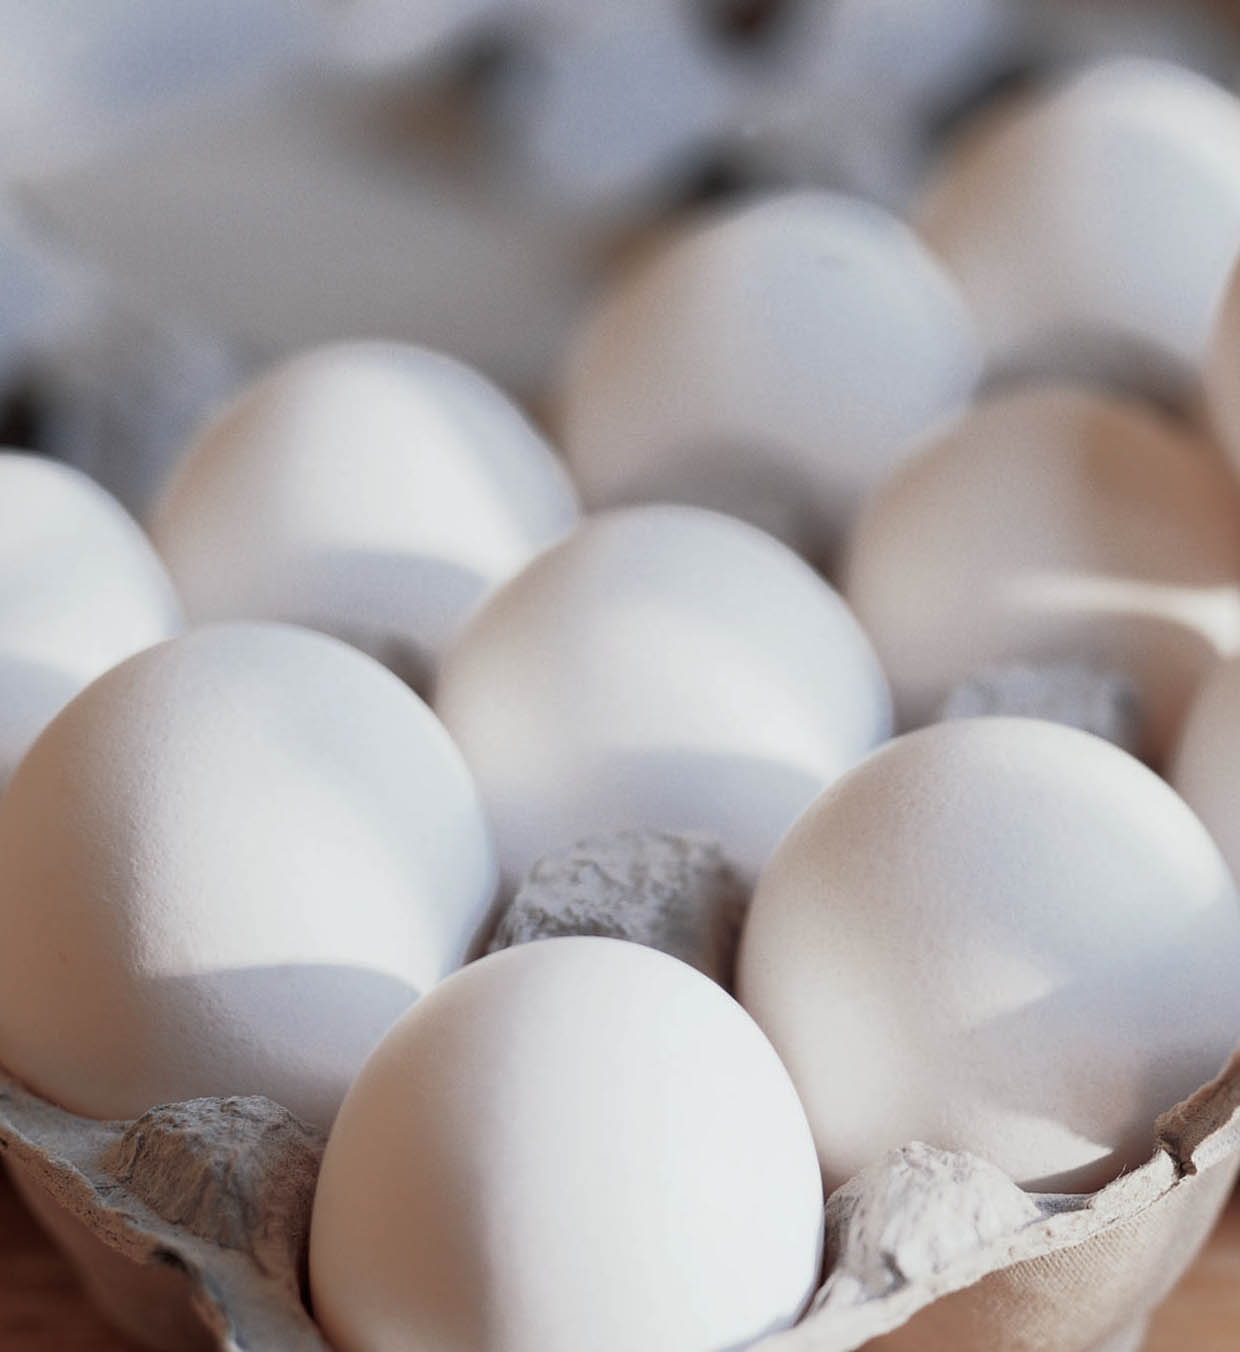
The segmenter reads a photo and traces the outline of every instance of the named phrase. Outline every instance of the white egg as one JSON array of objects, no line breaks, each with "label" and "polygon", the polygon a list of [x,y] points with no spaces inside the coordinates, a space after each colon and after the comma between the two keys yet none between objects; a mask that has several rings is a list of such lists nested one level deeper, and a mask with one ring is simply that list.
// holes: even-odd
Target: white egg
[{"label": "white egg", "polygon": [[569,529],[577,517],[573,488],[551,450],[513,403],[474,369],[427,349],[374,341],[318,348],[273,370],[207,427],[178,468],[154,513],[153,534],[194,620],[258,618],[291,621],[327,631],[366,649],[404,674],[421,677],[484,594]]},{"label": "white egg", "polygon": [[468,1352],[711,1352],[740,1346],[794,1322],[815,1287],[821,1262],[822,1195],[810,1132],[787,1073],[753,1021],[714,982],[669,956],[615,939],[575,937],[549,940],[486,957],[449,979],[391,1031],[357,1077],[329,1140],[314,1203],[309,1266],[314,1313],[337,1352],[397,1352],[414,1346]]},{"label": "white egg", "polygon": [[1226,295],[1217,315],[1205,372],[1205,391],[1209,418],[1234,470],[1240,474],[1240,260],[1232,272]]},{"label": "white egg", "polygon": [[1200,817],[1219,847],[1234,876],[1240,879],[1240,658],[1233,657],[1217,664],[1201,685],[1189,709],[1168,772],[1169,781]]},{"label": "white egg", "polygon": [[980,1155],[1034,1191],[1089,1191],[1152,1155],[1154,1119],[1218,1072],[1240,1035],[1240,902],[1224,861],[1195,815],[1165,783],[1129,755],[1086,733],[1037,720],[985,718],[946,723],[898,738],[822,795],[785,838],[761,877],[742,939],[738,994],[779,1050],[807,1109],[828,1188],[911,1139]]},{"label": "white egg", "polygon": [[1143,753],[1156,760],[1168,753],[1191,694],[1211,664],[1240,640],[1240,499],[1229,475],[1187,431],[1143,406],[1064,386],[1024,389],[983,403],[896,473],[867,506],[851,539],[844,589],[891,678],[899,720],[905,728],[931,720],[956,684],[1002,664],[1074,662],[1134,682],[1144,721]]},{"label": "white egg", "polygon": [[0,1064],[61,1106],[100,1119],[134,1117],[154,1104],[199,1096],[264,1093],[310,1122],[327,1125],[364,1057],[409,1003],[459,964],[493,897],[496,873],[488,832],[470,774],[443,728],[415,695],[373,661],[333,639],[284,625],[236,624],[205,627],[140,653],[88,686],[44,731],[0,800]]},{"label": "white egg", "polygon": [[910,231],[886,211],[858,199],[807,191],[761,199],[682,232],[622,274],[576,338],[562,379],[564,446],[588,505],[667,499],[724,509],[764,527],[817,560],[828,554],[834,537],[867,492],[926,428],[956,410],[972,389],[981,362],[972,328],[952,282]]},{"label": "white egg", "polygon": [[138,526],[109,494],[75,469],[35,455],[0,450],[0,786],[6,781],[37,734],[81,687],[122,659],[177,632],[181,623],[179,603],[160,560]]},{"label": "white egg", "polygon": [[709,831],[721,841],[727,858],[755,872],[787,826],[823,787],[889,734],[890,708],[886,682],[863,632],[836,593],[788,549],[750,525],[702,509],[663,505],[624,509],[589,519],[495,594],[470,624],[442,668],[434,704],[474,772],[494,826],[502,870],[514,882],[540,855],[596,833],[631,827]]},{"label": "white egg", "polygon": [[1167,364],[1169,374],[1194,379],[1205,354],[1212,318],[1240,242],[1240,102],[1206,78],[1169,62],[1123,59],[1099,64],[1056,90],[989,116],[968,135],[931,185],[918,213],[921,232],[960,282],[996,367],[1075,361],[1093,345],[1137,348],[1142,363]]}]

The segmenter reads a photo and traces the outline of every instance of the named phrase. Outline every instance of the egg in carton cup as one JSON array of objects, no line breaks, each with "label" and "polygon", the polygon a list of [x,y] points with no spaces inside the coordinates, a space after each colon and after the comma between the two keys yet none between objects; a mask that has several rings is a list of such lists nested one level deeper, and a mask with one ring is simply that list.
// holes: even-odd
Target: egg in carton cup
[{"label": "egg in carton cup", "polygon": [[[1240,1164],[1240,1054],[1219,1075],[1148,1126],[1152,1158],[1126,1153],[1129,1171],[1093,1192],[1026,1192],[1003,1170],[972,1155],[909,1141],[868,1166],[839,1173],[826,1204],[825,1280],[794,1327],[758,1336],[765,1352],[843,1352],[867,1346],[934,1352],[1136,1352],[1150,1312],[1188,1266],[1226,1201]],[[28,1202],[65,1248],[107,1316],[147,1348],[324,1350],[328,1345],[306,1305],[310,1222],[325,1136],[267,1098],[203,1098],[156,1108],[131,1121],[103,1121],[68,1113],[7,1078],[0,1080],[0,1151]],[[584,843],[540,864],[495,933],[502,944],[573,934],[637,940],[687,961],[730,988],[737,930],[752,938],[756,906],[745,915],[745,888],[716,847],[668,833],[637,832]],[[891,743],[868,762],[904,783],[903,758],[943,743],[1052,745],[1098,762],[1088,792],[1106,803],[1108,775],[1138,776],[1141,803],[1155,800],[1171,834],[1186,832],[1205,849],[1204,829],[1170,811],[1170,790],[1099,740],[1046,723],[1007,718],[943,723]],[[1056,671],[1036,684],[1093,711],[1098,692],[1076,674]],[[1162,826],[1108,889],[1135,903],[1140,866],[1162,843]],[[641,905],[640,887],[656,884],[684,905]],[[1211,853],[1194,885],[1206,890],[1223,865]],[[806,841],[816,849],[832,834],[810,819]],[[1188,1016],[1175,1031],[1185,1048],[1194,1046],[1196,1030]],[[1126,708],[1127,687],[1105,685],[1118,714]],[[583,894],[582,878],[606,880],[594,896]],[[976,739],[950,731],[967,725],[979,729]],[[1158,869],[1143,892],[1160,892]],[[1073,872],[1070,852],[1053,866]],[[999,843],[971,827],[991,852]],[[289,635],[282,642],[312,643],[312,637]]]},{"label": "egg in carton cup", "polygon": [[[1136,1352],[1150,1313],[1187,1268],[1224,1206],[1240,1166],[1240,1057],[1238,1052],[1221,1073],[1153,1123],[1150,1160],[1092,1193],[1054,1194],[1023,1191],[1003,1171],[979,1158],[914,1142],[890,1152],[835,1189],[826,1201],[826,1279],[797,1326],[759,1340],[762,1352],[846,1352],[863,1347],[1041,1352]],[[24,1198],[62,1244],[106,1316],[142,1345],[158,1348],[319,1352],[328,1346],[306,1307],[310,1213],[326,1136],[267,1098],[206,1098],[156,1108],[133,1121],[104,1122],[73,1115],[0,1075],[0,1150]],[[499,922],[490,949],[582,932],[659,946],[728,986],[745,903],[743,886],[713,840],[661,832],[621,832],[588,840],[541,861]]]},{"label": "egg in carton cup", "polygon": [[[899,1146],[866,1166],[837,1170],[827,1202],[825,1278],[795,1327],[757,1335],[762,1352],[845,1352],[866,1346],[934,1352],[1137,1352],[1151,1311],[1185,1270],[1218,1217],[1240,1166],[1240,1053],[1222,1073],[1135,1134],[1142,1139],[1123,1154],[1129,1171],[1091,1192],[1028,1192],[997,1164],[895,1135]],[[132,1120],[102,1121],[64,1111],[7,1077],[0,1080],[0,1150],[25,1198],[66,1250],[108,1317],[146,1347],[289,1351],[328,1347],[307,1304],[309,1235],[324,1134],[266,1098],[202,1098],[156,1108]],[[663,832],[632,832],[588,841],[540,863],[496,931],[496,946],[534,939],[582,944],[633,939],[668,952],[730,989],[737,932],[744,931],[738,986],[747,1008],[758,1013],[746,984],[746,948],[756,939],[755,916],[769,924],[778,886],[746,911],[746,888],[715,845]],[[905,782],[912,761],[969,745],[989,764],[992,745],[1088,759],[1080,773],[1089,802],[1113,803],[1112,778],[1130,783],[1149,829],[1128,862],[1080,871],[1098,852],[1084,835],[1022,887],[1063,892],[1065,905],[1094,890],[1126,899],[1109,920],[1132,928],[1138,904],[1169,890],[1154,857],[1203,857],[1185,897],[1200,902],[1224,868],[1199,825],[1158,779],[1096,738],[1040,721],[1006,718],[941,723],[888,744],[848,777],[853,792]],[[781,845],[846,892],[857,879],[829,849],[850,842],[814,809]],[[1033,684],[1093,717],[1099,691],[1076,672],[1053,671]],[[965,810],[966,833],[985,854],[1021,854],[1043,839],[1030,821],[1006,846]],[[1190,1065],[1217,1065],[1232,1038],[1198,1048],[1198,1029],[1188,1011],[1173,1031]],[[1225,989],[1195,976],[1218,1040]],[[1229,979],[1229,949],[1205,927],[1213,981]],[[363,662],[312,636],[287,633],[280,642],[322,646],[321,660]],[[1130,693],[1123,684],[1103,684],[1121,726]],[[898,852],[891,838],[858,869],[880,869]],[[810,1039],[848,1040],[847,1025],[811,1027]],[[1055,799],[1070,817],[1077,798],[1061,775]],[[1167,1057],[1167,1041],[1148,1028],[1150,1061]],[[1141,1001],[1156,1009],[1160,975],[1147,976]],[[1135,1055],[1145,1043],[1137,1032],[1114,1056]],[[1068,1074],[1094,1079],[1107,1069],[1105,1060]],[[1012,804],[1000,802],[995,820],[1012,821]],[[985,703],[1005,705],[1008,680]],[[581,880],[604,880],[591,895]]]},{"label": "egg in carton cup", "polygon": [[[1189,1266],[1225,1204],[1240,1165],[1240,1053],[1219,1075],[1152,1125],[1157,1144],[1150,1161],[1092,1194],[1058,1195],[1023,1192],[1000,1170],[974,1157],[912,1142],[861,1172],[827,1198],[827,1277],[798,1326],[759,1341],[761,1352],[849,1352],[862,1347],[944,1349],[986,1348],[996,1352],[1137,1352],[1150,1313]],[[7,1076],[0,1078],[0,1149],[23,1193],[45,1219],[53,1210],[58,1234],[109,1318],[147,1346],[208,1347],[222,1352],[325,1352],[327,1345],[307,1312],[303,1297],[311,1209],[324,1136],[266,1098],[204,1099],[157,1108],[132,1122],[98,1122],[57,1109]],[[166,1323],[147,1286],[134,1287],[125,1271],[135,1263],[168,1276],[168,1291],[191,1299],[199,1327]]]}]

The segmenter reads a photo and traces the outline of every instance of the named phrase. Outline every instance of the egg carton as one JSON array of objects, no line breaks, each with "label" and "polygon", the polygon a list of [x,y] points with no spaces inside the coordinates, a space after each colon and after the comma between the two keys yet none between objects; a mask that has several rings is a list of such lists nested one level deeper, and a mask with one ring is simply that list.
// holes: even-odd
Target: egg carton
[{"label": "egg carton", "polygon": [[[1219,1076],[1156,1120],[1151,1160],[1091,1195],[1026,1193],[996,1168],[972,1156],[912,1143],[888,1155],[834,1191],[826,1202],[827,1277],[798,1326],[758,1341],[753,1352],[851,1352],[877,1338],[891,1352],[984,1347],[994,1352],[1137,1352],[1149,1314],[1188,1267],[1226,1201],[1240,1165],[1240,1051]],[[202,1099],[159,1107],[130,1122],[100,1122],[62,1111],[0,1072],[0,1150],[23,1194],[63,1242],[72,1230],[87,1242],[67,1245],[107,1313],[145,1343],[168,1339],[147,1296],[122,1309],[124,1276],[110,1278],[96,1256],[161,1271],[181,1287],[202,1327],[201,1346],[223,1352],[329,1352],[303,1301],[310,1216],[324,1136],[262,1097]]]}]

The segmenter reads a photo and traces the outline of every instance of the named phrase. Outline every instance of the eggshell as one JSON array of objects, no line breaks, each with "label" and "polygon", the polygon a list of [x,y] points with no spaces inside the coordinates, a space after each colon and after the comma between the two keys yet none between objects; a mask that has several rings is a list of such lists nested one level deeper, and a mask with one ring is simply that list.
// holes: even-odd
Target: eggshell
[{"label": "eggshell", "polygon": [[818,559],[864,495],[927,427],[958,408],[972,389],[981,361],[970,322],[951,281],[908,228],[872,203],[822,192],[804,191],[759,199],[680,233],[618,278],[574,341],[561,385],[565,450],[587,504],[596,507],[638,500],[671,499],[724,509],[764,527]]},{"label": "eggshell", "polygon": [[1054,358],[1055,350],[1100,339],[1139,345],[1192,379],[1204,358],[1214,312],[1240,244],[1240,101],[1205,77],[1169,62],[1131,58],[1101,62],[1052,92],[986,117],[948,160],[916,213],[920,231],[960,283],[982,333],[991,362],[1000,367]]},{"label": "eggshell", "polygon": [[1240,261],[1232,273],[1226,294],[1217,316],[1205,373],[1205,388],[1208,413],[1221,445],[1235,470],[1240,474]]},{"label": "eggshell", "polygon": [[722,842],[726,856],[752,875],[782,833],[819,790],[889,734],[890,712],[886,682],[861,629],[837,594],[794,554],[752,526],[699,508],[661,505],[625,509],[591,518],[496,593],[480,611],[443,664],[434,704],[474,772],[494,826],[502,871],[514,881],[540,856],[597,833],[633,827],[708,831]]},{"label": "eggshell", "polygon": [[481,375],[453,359],[425,349],[377,342],[319,348],[276,368],[206,428],[175,473],[153,515],[153,534],[195,620],[262,618],[306,623],[357,644],[409,675],[434,662],[461,622],[486,592],[566,531],[577,518],[573,488],[547,445],[513,404]]},{"label": "eggshell", "polygon": [[137,651],[172,635],[181,627],[180,607],[166,572],[141,530],[110,495],[79,471],[35,455],[0,450],[0,786],[6,781],[35,737],[73,695],[109,667]]},{"label": "eggshell", "polygon": [[815,1287],[821,1262],[822,1198],[809,1128],[785,1071],[752,1020],[716,984],[676,959],[621,940],[574,937],[548,940],[489,956],[454,975],[397,1025],[370,1058],[343,1106],[324,1155],[311,1224],[311,1297],[316,1318],[337,1352],[383,1352],[415,1346],[473,1352],[719,1352],[793,1323]]},{"label": "eggshell", "polygon": [[207,1095],[265,1094],[312,1123],[326,1125],[367,1052],[411,1001],[460,963],[495,890],[494,859],[474,784],[446,733],[419,699],[377,664],[334,640],[284,625],[212,625],[149,649],[110,671],[75,699],[39,738],[0,801],[0,1063],[49,1099],[89,1117],[128,1118],[155,1104]]},{"label": "eggshell", "polygon": [[982,718],[945,723],[896,739],[821,796],[783,841],[761,876],[741,942],[738,995],[774,1042],[807,1108],[828,1190],[896,1146],[915,1140],[979,1155],[1034,1191],[1089,1191],[1150,1157],[1154,1119],[1220,1070],[1240,1030],[1240,905],[1227,866],[1197,818],[1168,786],[1132,757],[1087,733],[1032,719]]},{"label": "eggshell", "polygon": [[1228,474],[1187,431],[1140,405],[1065,387],[1036,387],[987,400],[894,475],[868,506],[851,540],[844,592],[873,641],[893,685],[898,718],[906,728],[929,720],[955,685],[989,667],[1020,663],[1076,662],[1134,682],[1145,721],[1142,752],[1156,761],[1168,753],[1192,692],[1211,664],[1240,640],[1240,501]]}]

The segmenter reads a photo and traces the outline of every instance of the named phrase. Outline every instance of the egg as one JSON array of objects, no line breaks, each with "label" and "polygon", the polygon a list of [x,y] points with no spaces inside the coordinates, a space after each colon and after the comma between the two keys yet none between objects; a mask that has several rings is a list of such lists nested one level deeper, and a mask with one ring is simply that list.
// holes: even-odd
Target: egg
[{"label": "egg", "polygon": [[1168,772],[1169,781],[1200,817],[1219,847],[1235,877],[1240,878],[1240,658],[1233,657],[1216,665],[1201,685],[1189,709]]},{"label": "egg", "polygon": [[210,625],[148,649],[109,671],[74,699],[37,740],[0,802],[0,1063],[40,1094],[77,1113],[98,1118],[130,1118],[159,1103],[212,1095],[265,1094],[311,1123],[326,1126],[365,1056],[409,1003],[459,964],[491,901],[497,875],[488,830],[472,779],[449,738],[425,705],[384,668],[335,640],[286,625]]},{"label": "egg", "polygon": [[337,1352],[394,1352],[414,1346],[468,1352],[711,1352],[743,1346],[796,1320],[817,1283],[822,1254],[822,1194],[808,1125],[787,1074],[752,1019],[712,981],[676,959],[619,939],[576,937],[547,940],[489,956],[453,975],[395,1026],[368,1061],[346,1099],[327,1146],[313,1206],[309,1281],[315,1318]]},{"label": "egg", "polygon": [[1130,58],[1100,62],[1057,88],[985,116],[960,143],[928,188],[915,216],[921,233],[958,281],[979,325],[992,366],[1059,370],[1089,360],[1129,378],[1171,388],[1193,381],[1204,358],[1213,316],[1240,242],[1240,101],[1208,79],[1170,62]]},{"label": "egg", "polygon": [[137,651],[172,636],[181,626],[180,607],[167,573],[142,531],[113,498],[79,471],[40,456],[0,450],[0,787],[6,782],[39,732],[77,692],[108,668]]},{"label": "egg", "polygon": [[1028,1190],[1089,1192],[1153,1154],[1153,1120],[1217,1073],[1240,1035],[1240,901],[1225,863],[1201,823],[1173,790],[1138,761],[1091,734],[1032,719],[979,718],[936,725],[891,741],[820,797],[783,840],[760,878],[741,941],[738,996],[775,1044],[807,1109],[828,1190],[892,1149],[914,1140],[988,1159]]},{"label": "egg", "polygon": [[1240,641],[1240,499],[1228,473],[1188,431],[1139,404],[1071,387],[1038,386],[988,399],[892,476],[867,507],[850,541],[844,592],[871,638],[892,683],[899,722],[907,728],[930,720],[955,686],[984,669],[1008,664],[1080,664],[1133,683],[1143,718],[1142,753],[1158,762],[1168,754],[1192,693],[1213,662]]},{"label": "egg", "polygon": [[317,348],[273,369],[205,429],[177,468],[154,511],[151,531],[194,620],[273,619],[305,624],[353,642],[420,684],[464,619],[487,591],[564,533],[577,518],[574,489],[549,447],[509,399],[472,368],[431,350],[391,343],[361,342]]},{"label": "egg", "polygon": [[886,681],[860,627],[837,594],[785,546],[748,524],[696,507],[658,505],[621,509],[590,518],[491,597],[447,655],[433,704],[469,763],[489,810],[503,874],[516,882],[538,857],[598,833],[637,827],[708,832],[721,841],[726,857],[752,875],[789,824],[822,788],[890,732],[890,709]]},{"label": "egg", "polygon": [[620,274],[572,342],[559,389],[565,451],[587,504],[597,508],[635,501],[671,499],[726,510],[764,527],[818,561],[829,556],[839,532],[862,498],[925,429],[956,410],[972,391],[981,361],[972,327],[953,283],[906,226],[882,209],[858,199],[808,190],[757,199],[681,231]]},{"label": "egg", "polygon": [[1240,473],[1240,261],[1232,273],[1225,297],[1216,318],[1204,380],[1208,415],[1222,447],[1235,471]]}]

